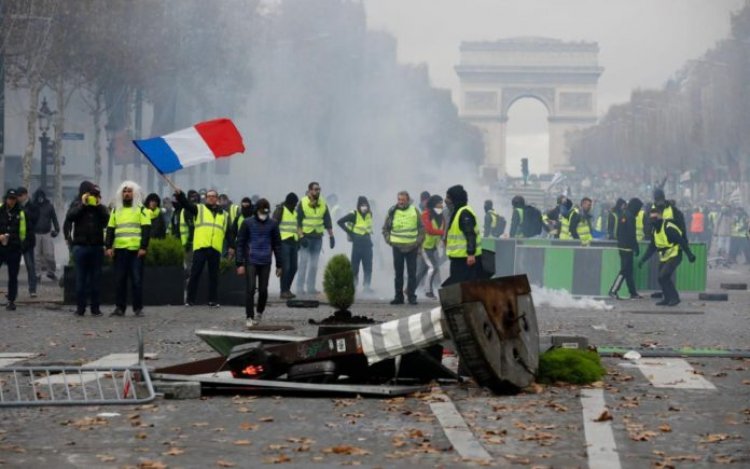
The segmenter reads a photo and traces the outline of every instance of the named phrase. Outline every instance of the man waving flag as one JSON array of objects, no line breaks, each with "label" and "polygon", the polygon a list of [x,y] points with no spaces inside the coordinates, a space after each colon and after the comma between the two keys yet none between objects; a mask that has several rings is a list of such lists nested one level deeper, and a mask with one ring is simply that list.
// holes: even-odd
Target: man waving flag
[{"label": "man waving flag", "polygon": [[241,135],[232,121],[227,117],[198,123],[191,127],[159,137],[132,141],[136,146],[161,174],[169,174],[187,167],[211,161],[224,157],[228,157],[236,153],[244,153],[245,149]]}]

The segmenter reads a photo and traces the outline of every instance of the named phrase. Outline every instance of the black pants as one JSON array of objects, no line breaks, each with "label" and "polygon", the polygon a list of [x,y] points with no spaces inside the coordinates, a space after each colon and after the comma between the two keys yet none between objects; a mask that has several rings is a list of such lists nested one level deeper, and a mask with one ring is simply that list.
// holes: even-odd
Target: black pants
[{"label": "black pants", "polygon": [[142,284],[144,263],[142,258],[138,258],[138,250],[116,249],[115,252],[114,263],[116,282],[116,307],[125,312],[127,301],[127,288],[128,280],[130,278],[132,294],[132,305],[134,312],[143,308],[143,288]]},{"label": "black pants", "polygon": [[193,256],[191,270],[187,288],[187,303],[195,303],[197,292],[198,282],[202,273],[205,264],[208,263],[208,283],[209,287],[208,294],[208,299],[209,303],[218,303],[218,278],[221,253],[211,248],[201,248],[193,252]]},{"label": "black pants", "polygon": [[466,281],[478,280],[485,277],[482,267],[482,259],[481,255],[475,257],[476,261],[474,265],[470,266],[467,263],[467,258],[465,257],[450,258],[450,273],[449,277],[443,285],[445,286]]},{"label": "black pants", "polygon": [[10,249],[6,247],[2,247],[0,250],[0,268],[3,264],[7,264],[8,268],[8,301],[12,303],[16,301],[18,289],[18,276],[22,254],[21,249]]},{"label": "black pants", "polygon": [[261,314],[264,312],[268,297],[268,287],[271,265],[257,265],[248,263],[245,265],[246,287],[246,295],[245,304],[246,318],[255,318],[254,305],[254,299],[256,287],[258,291],[257,313]]},{"label": "black pants", "polygon": [[280,281],[280,290],[282,293],[286,292],[290,292],[292,283],[298,268],[298,242],[297,242],[291,239],[282,241],[281,248],[282,275]]},{"label": "black pants", "polygon": [[355,287],[358,283],[358,279],[360,264],[361,262],[364,277],[363,282],[363,288],[369,288],[371,284],[372,270],[373,252],[372,243],[368,241],[366,242],[354,242],[352,245],[351,261],[354,278]]},{"label": "black pants", "polygon": [[634,252],[622,250],[618,250],[620,259],[621,268],[609,292],[617,294],[624,279],[631,297],[636,296],[637,292],[634,279]]},{"label": "black pants", "polygon": [[399,299],[403,300],[404,296],[403,290],[404,284],[404,264],[406,265],[407,275],[407,298],[411,300],[416,300],[416,268],[418,249],[416,248],[408,252],[402,252],[398,247],[393,247],[393,263],[395,274],[395,280],[394,284],[395,290],[395,299]]},{"label": "black pants", "polygon": [[677,257],[672,258],[665,262],[661,262],[659,266],[658,280],[664,295],[664,300],[668,301],[679,300],[679,294],[675,286],[673,279],[673,274],[682,261],[682,253],[679,253]]}]

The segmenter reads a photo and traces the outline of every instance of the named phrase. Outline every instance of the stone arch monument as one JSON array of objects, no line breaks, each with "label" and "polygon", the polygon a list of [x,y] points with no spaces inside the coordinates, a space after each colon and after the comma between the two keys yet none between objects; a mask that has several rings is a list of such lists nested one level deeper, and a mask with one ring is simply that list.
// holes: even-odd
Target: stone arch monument
[{"label": "stone arch monument", "polygon": [[462,118],[482,130],[487,158],[481,169],[483,180],[492,181],[505,175],[506,129],[508,111],[514,102],[523,98],[534,98],[543,103],[548,110],[550,171],[570,170],[569,149],[566,142],[566,133],[595,124],[597,119],[597,82],[604,69],[598,65],[598,44],[587,42],[565,42],[554,39],[530,37],[505,39],[493,42],[463,42],[460,48],[460,63],[455,69],[460,79],[459,111]]}]

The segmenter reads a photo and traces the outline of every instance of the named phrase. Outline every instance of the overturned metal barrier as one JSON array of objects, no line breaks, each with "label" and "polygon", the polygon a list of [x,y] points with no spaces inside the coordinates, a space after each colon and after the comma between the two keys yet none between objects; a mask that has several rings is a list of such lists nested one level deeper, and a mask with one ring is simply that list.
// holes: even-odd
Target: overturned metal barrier
[{"label": "overturned metal barrier", "polygon": [[131,366],[20,366],[0,367],[0,407],[47,406],[99,405],[117,405],[146,403],[155,400],[155,392],[144,359],[142,333],[138,329],[138,348],[139,364]]},{"label": "overturned metal barrier", "polygon": [[539,357],[539,336],[536,316],[529,284],[526,275],[520,275],[456,284],[440,289],[440,298],[443,310],[443,318],[463,365],[479,383],[497,393],[512,393],[533,383],[538,367]]}]

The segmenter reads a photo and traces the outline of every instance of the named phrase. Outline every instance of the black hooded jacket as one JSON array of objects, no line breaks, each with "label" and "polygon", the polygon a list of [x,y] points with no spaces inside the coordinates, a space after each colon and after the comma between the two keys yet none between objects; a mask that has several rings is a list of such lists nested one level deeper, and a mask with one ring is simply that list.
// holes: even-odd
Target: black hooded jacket
[{"label": "black hooded jacket", "polygon": [[[295,214],[295,220],[299,220],[295,211],[299,201],[298,197],[295,193],[291,192],[286,195],[285,200],[282,204],[277,205],[272,216],[273,219],[280,225],[283,215],[283,209],[285,208],[289,211]],[[299,242],[292,237],[282,240],[282,243],[286,243],[289,244],[291,243],[295,244]]]},{"label": "black hooded jacket", "polygon": [[[467,253],[470,257],[476,253],[476,235],[475,228],[477,224],[476,217],[466,210],[462,212],[458,222],[459,228],[467,240]],[[448,224],[448,230],[446,230],[446,237],[449,230],[452,225],[457,214],[460,209],[468,204],[468,195],[462,185],[455,185],[448,189],[447,196],[453,204],[450,221]]]},{"label": "black hooded jacket", "polygon": [[359,212],[364,219],[367,213],[361,213],[360,206],[367,206],[369,215],[372,213],[368,199],[364,196],[359,196],[355,210],[348,213],[342,217],[337,222],[338,226],[347,233],[349,238],[354,244],[358,245],[361,243],[364,245],[371,246],[372,242],[370,234],[361,235],[354,232],[353,228],[356,222],[356,213]]},{"label": "black hooded jacket", "polygon": [[38,216],[36,224],[33,228],[34,233],[39,234],[46,234],[53,231],[59,234],[60,228],[58,218],[53,204],[47,198],[45,192],[41,189],[37,189],[34,193],[30,203],[33,204],[38,212]]},{"label": "black hooded jacket", "polygon": [[18,201],[12,209],[7,206],[7,199],[4,199],[0,211],[0,233],[8,233],[9,237],[7,245],[3,246],[0,245],[0,252],[5,251],[14,251],[16,252],[24,250],[25,241],[21,241],[20,234],[22,220],[25,221],[25,212],[22,218],[22,209]]},{"label": "black hooded jacket", "polygon": [[109,212],[106,206],[100,203],[97,205],[84,205],[81,199],[83,195],[99,189],[94,184],[88,181],[83,181],[79,187],[79,191],[78,198],[71,205],[67,213],[63,227],[63,231],[66,241],[73,245],[96,246],[104,246],[104,234],[109,218]]},{"label": "black hooded jacket", "polygon": [[627,204],[626,208],[622,212],[618,220],[616,234],[617,245],[619,249],[634,252],[636,256],[639,254],[639,247],[636,235],[636,222],[637,216],[643,205],[642,201],[637,198],[632,198]]}]

